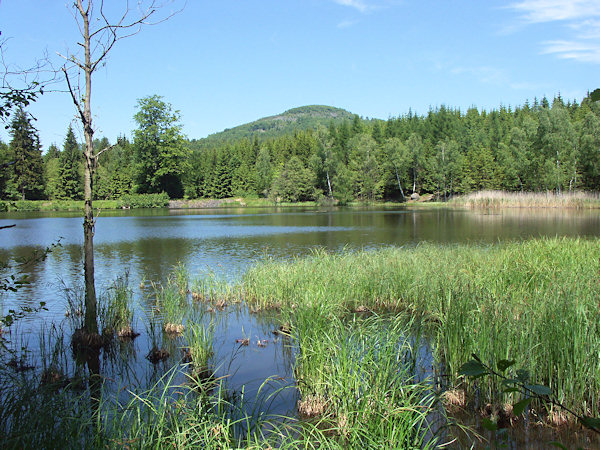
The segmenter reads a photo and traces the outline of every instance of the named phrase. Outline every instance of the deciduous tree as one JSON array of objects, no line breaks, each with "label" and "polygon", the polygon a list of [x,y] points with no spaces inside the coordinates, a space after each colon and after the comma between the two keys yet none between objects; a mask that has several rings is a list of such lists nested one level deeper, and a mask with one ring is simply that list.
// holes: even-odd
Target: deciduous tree
[{"label": "deciduous tree", "polygon": [[156,193],[165,192],[172,198],[183,198],[183,176],[188,166],[189,151],[185,145],[183,136],[181,132],[180,115],[178,111],[174,111],[169,103],[164,102],[161,96],[154,95],[140,99],[137,103],[138,111],[134,117],[138,127],[134,132],[134,146],[137,164],[137,190],[141,193]]}]

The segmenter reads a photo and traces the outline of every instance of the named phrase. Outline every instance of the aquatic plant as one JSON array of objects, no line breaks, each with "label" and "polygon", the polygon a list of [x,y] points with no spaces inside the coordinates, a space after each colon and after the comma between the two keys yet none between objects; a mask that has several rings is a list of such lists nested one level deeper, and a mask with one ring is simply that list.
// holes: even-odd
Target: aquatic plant
[{"label": "aquatic plant", "polygon": [[193,280],[191,289],[192,299],[197,302],[202,302],[209,303],[220,309],[224,308],[229,303],[239,303],[241,300],[241,295],[238,288],[228,281],[223,277],[219,278],[212,270],[197,276]]},{"label": "aquatic plant", "polygon": [[[261,308],[282,306],[282,319],[293,322],[301,309],[329,311],[329,315],[341,316],[362,306],[374,311],[405,311],[421,315],[430,328],[438,360],[443,361],[454,380],[461,365],[476,351],[487,364],[513,355],[533,378],[550,387],[562,403],[573,405],[580,413],[594,416],[600,413],[600,324],[598,317],[600,243],[598,239],[568,238],[543,238],[520,242],[511,242],[494,245],[435,245],[426,243],[403,248],[388,248],[370,252],[331,254],[323,251],[289,263],[281,262],[264,263],[249,270],[242,283],[246,299]],[[499,389],[493,378],[480,385],[479,391],[492,401]]]},{"label": "aquatic plant", "polygon": [[119,338],[133,338],[140,334],[134,331],[133,326],[134,311],[133,298],[133,293],[129,286],[129,281],[128,272],[116,279],[103,296],[100,296],[99,309],[100,324],[105,334],[111,334],[115,333]]},{"label": "aquatic plant", "polygon": [[214,334],[214,328],[210,325],[203,325],[205,324],[194,322],[196,323],[190,323],[186,332],[185,336],[190,357],[195,373],[206,372],[209,368],[209,360],[213,353],[212,349],[212,345]]},{"label": "aquatic plant", "polygon": [[166,333],[174,335],[181,335],[185,328],[184,323],[184,319],[186,312],[187,303],[185,298],[185,294],[181,294],[180,289],[174,282],[168,282],[165,286],[153,284],[156,305],[154,311],[155,315],[163,319],[163,329]]},{"label": "aquatic plant", "polygon": [[292,334],[297,343],[296,377],[301,396],[298,406],[299,411],[303,417],[316,417],[323,426],[331,427],[341,443],[353,448],[362,447],[381,446],[388,442],[399,448],[418,448],[428,445],[435,445],[437,438],[435,425],[426,419],[433,409],[436,398],[430,384],[415,382],[411,367],[412,353],[411,334],[404,318],[380,316],[341,318],[316,308],[298,308]]},{"label": "aquatic plant", "polygon": [[592,208],[600,208],[600,195],[589,192],[566,192],[558,194],[551,191],[541,192],[510,192],[504,191],[484,190],[453,198],[449,204],[473,208],[495,208],[512,207],[523,208],[530,207],[553,208],[573,208],[577,209]]}]

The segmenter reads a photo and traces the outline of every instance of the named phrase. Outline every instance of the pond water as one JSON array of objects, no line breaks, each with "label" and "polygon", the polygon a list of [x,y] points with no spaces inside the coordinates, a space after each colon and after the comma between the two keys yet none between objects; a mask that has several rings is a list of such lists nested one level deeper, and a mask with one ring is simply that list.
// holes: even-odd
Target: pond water
[{"label": "pond water", "polygon": [[[118,276],[128,271],[132,285],[137,286],[141,280],[163,281],[177,263],[183,263],[193,275],[210,272],[231,280],[238,278],[252,264],[264,258],[288,259],[309,254],[318,246],[333,251],[348,249],[370,249],[390,245],[403,246],[425,241],[445,243],[493,243],[499,241],[544,236],[600,236],[600,211],[575,211],[514,209],[497,212],[463,211],[444,209],[405,210],[401,209],[306,209],[247,208],[243,209],[181,210],[102,211],[97,221],[95,239],[95,265],[97,290],[105,288]],[[14,228],[0,230],[0,260],[9,261],[26,257],[60,241],[60,247],[54,250],[46,260],[33,263],[26,270],[32,283],[19,292],[19,301],[45,301],[49,307],[46,318],[57,318],[65,312],[61,292],[64,285],[71,287],[82,284],[82,218],[74,213],[1,213],[0,226],[16,224]]]},{"label": "pond water", "polygon": [[[184,264],[192,277],[209,274],[230,281],[238,280],[248,267],[265,258],[286,260],[310,254],[315,248],[323,247],[331,251],[373,249],[384,246],[414,245],[421,242],[488,244],[506,240],[516,240],[542,236],[600,236],[600,211],[525,210],[477,211],[442,209],[409,209],[357,208],[311,209],[246,208],[240,209],[102,211],[96,223],[95,246],[96,287],[98,292],[106,291],[117,277],[127,273],[139,309],[134,322],[142,336],[134,341],[121,344],[117,357],[135,364],[116,364],[114,360],[104,362],[103,374],[119,389],[124,385],[150,385],[182,358],[177,338],[164,343],[172,355],[169,364],[154,366],[144,358],[152,344],[149,330],[143,322],[144,312],[151,307],[150,283],[164,283],[176,265]],[[76,213],[2,213],[0,217],[0,226],[17,225],[0,231],[0,260],[14,263],[59,242],[45,260],[34,261],[23,269],[31,282],[15,295],[7,294],[0,299],[3,314],[16,305],[35,305],[46,301],[47,311],[29,316],[18,324],[19,341],[15,348],[25,343],[34,354],[43,351],[37,335],[42,324],[51,322],[67,328],[65,288],[79,290],[83,280],[82,234],[82,218]],[[269,402],[272,414],[293,414],[297,394],[293,387],[293,348],[285,338],[271,334],[277,325],[276,319],[251,313],[242,305],[214,312],[202,311],[202,321],[214,327],[213,349],[216,375],[226,377],[233,391],[242,392],[249,398],[255,397],[265,379],[271,377],[274,386],[265,392],[281,392]],[[250,338],[248,346],[239,345],[236,339]],[[258,342],[267,340],[267,346],[257,346]]]}]

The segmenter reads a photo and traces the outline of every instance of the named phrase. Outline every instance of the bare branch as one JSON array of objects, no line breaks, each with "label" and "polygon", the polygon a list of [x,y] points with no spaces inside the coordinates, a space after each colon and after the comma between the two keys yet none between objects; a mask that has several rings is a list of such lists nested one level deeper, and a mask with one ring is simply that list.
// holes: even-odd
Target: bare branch
[{"label": "bare branch", "polygon": [[93,157],[94,158],[97,160],[100,155],[105,152],[112,149],[112,148],[116,147],[119,143],[118,142],[105,148],[97,152]]},{"label": "bare branch", "polygon": [[67,71],[63,66],[62,70],[64,74],[68,87],[69,92],[75,105],[77,109],[85,129],[86,123],[87,125],[87,120],[83,110],[82,109],[73,89],[72,88],[69,76],[68,75]]},{"label": "bare branch", "polygon": [[4,49],[7,39],[0,39],[0,121],[4,121],[8,118],[15,107],[26,107],[32,102],[36,100],[38,96],[43,94],[47,85],[56,82],[56,71],[52,67],[47,57],[37,60],[33,66],[24,69],[13,64],[8,64],[5,59]]}]

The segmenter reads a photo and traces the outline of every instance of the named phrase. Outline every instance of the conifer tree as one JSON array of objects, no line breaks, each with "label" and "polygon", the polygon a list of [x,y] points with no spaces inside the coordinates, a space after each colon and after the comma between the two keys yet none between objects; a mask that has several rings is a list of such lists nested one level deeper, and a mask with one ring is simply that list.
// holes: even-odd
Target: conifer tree
[{"label": "conifer tree", "polygon": [[59,160],[61,153],[57,146],[55,144],[51,144],[49,148],[43,156],[44,166],[44,174],[46,185],[46,198],[53,199],[57,198],[59,179]]},{"label": "conifer tree", "polygon": [[82,154],[71,126],[69,126],[63,147],[63,150],[59,158],[59,164],[57,198],[64,199],[78,200],[82,198],[83,193],[82,184],[82,180],[79,169],[79,165],[82,159]]},{"label": "conifer tree", "polygon": [[36,129],[32,126],[30,116],[22,109],[18,109],[10,125],[10,133],[11,137],[10,148],[11,157],[14,162],[13,166],[14,183],[19,194],[22,200],[31,199],[40,199],[44,190],[43,169],[43,163],[38,134]]}]

